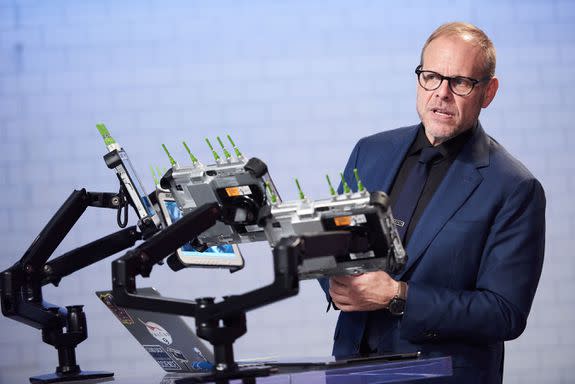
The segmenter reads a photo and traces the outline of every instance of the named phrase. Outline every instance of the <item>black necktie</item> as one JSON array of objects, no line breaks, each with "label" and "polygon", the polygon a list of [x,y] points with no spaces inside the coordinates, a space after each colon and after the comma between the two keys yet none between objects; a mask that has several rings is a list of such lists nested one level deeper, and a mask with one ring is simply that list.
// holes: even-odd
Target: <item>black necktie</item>
[{"label": "black necktie", "polygon": [[399,235],[403,241],[405,237],[408,227],[428,177],[430,167],[433,159],[443,156],[436,147],[424,147],[421,152],[418,161],[412,169],[407,178],[402,188],[397,201],[392,208]]}]

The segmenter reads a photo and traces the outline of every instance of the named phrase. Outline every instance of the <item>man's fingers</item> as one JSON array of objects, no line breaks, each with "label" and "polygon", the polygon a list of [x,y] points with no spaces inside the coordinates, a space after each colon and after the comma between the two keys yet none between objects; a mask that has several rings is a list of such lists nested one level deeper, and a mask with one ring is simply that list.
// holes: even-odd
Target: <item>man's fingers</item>
[{"label": "man's fingers", "polygon": [[331,294],[332,292],[341,295],[347,295],[349,294],[349,290],[348,287],[339,285],[331,285],[329,291]]},{"label": "man's fingers", "polygon": [[332,296],[332,300],[333,302],[340,310],[349,311],[354,307],[354,305],[344,298],[333,298]]},{"label": "man's fingers", "polygon": [[336,290],[330,288],[330,296],[334,302],[334,303],[339,304],[343,304],[348,305],[352,303],[353,301],[351,297],[344,292],[343,293]]},{"label": "man's fingers", "polygon": [[347,291],[342,289],[334,288],[330,288],[329,293],[332,298],[332,299],[337,298],[340,300],[347,299],[348,302],[350,299]]},{"label": "man's fingers", "polygon": [[337,276],[335,276],[330,278],[330,286],[347,286],[346,281],[345,281]]},{"label": "man's fingers", "polygon": [[330,283],[332,282],[336,284],[344,285],[348,285],[353,283],[354,280],[358,278],[361,274],[357,275],[342,275],[332,276],[330,279]]}]

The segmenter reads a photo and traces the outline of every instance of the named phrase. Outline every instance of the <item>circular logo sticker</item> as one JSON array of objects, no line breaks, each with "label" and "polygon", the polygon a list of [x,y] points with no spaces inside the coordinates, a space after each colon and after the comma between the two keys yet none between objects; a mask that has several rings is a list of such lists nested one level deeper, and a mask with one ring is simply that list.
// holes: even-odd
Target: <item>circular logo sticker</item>
[{"label": "circular logo sticker", "polygon": [[172,338],[170,334],[162,327],[160,325],[150,321],[144,322],[139,319],[142,324],[144,324],[149,333],[156,339],[164,344],[168,345],[172,344]]}]

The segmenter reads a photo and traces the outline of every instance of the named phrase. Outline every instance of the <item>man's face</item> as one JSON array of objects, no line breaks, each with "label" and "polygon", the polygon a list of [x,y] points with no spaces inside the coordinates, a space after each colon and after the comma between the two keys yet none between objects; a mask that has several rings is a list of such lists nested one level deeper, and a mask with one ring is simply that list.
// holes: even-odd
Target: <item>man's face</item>
[{"label": "man's face", "polygon": [[[487,107],[495,95],[498,85],[497,78],[476,84],[472,92],[466,96],[460,96],[453,93],[448,86],[448,81],[444,79],[438,89],[431,91],[426,90],[417,83],[417,111],[424,125],[427,138],[433,145],[437,145],[473,127],[480,113],[481,109]],[[424,51],[422,70],[434,71],[441,75],[450,77],[463,76],[479,80],[487,76],[482,71],[483,56],[479,47],[459,36],[442,36],[432,41]]]}]

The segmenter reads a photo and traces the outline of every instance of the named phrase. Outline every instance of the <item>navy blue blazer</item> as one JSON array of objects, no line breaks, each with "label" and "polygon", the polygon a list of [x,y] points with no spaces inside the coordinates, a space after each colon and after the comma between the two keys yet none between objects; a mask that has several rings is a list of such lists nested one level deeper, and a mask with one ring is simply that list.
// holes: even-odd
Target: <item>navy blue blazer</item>
[{"label": "navy blue blazer", "polygon": [[[480,123],[451,166],[420,219],[406,249],[409,259],[404,269],[395,278],[408,282],[409,287],[405,314],[400,318],[392,317],[385,309],[372,313],[381,324],[378,353],[420,351],[427,355],[451,355],[457,382],[496,383],[502,381],[503,363],[503,341],[516,338],[523,332],[538,283],[543,263],[545,232],[545,196],[541,185],[526,168],[485,132]],[[419,125],[379,133],[359,140],[351,154],[344,173],[347,183],[355,185],[353,169],[358,168],[359,175],[367,190],[388,192],[407,152],[416,137]],[[335,330],[333,352],[335,356],[357,354],[365,326],[368,312],[341,312]],[[322,279],[321,284],[327,292],[329,282]]]}]

